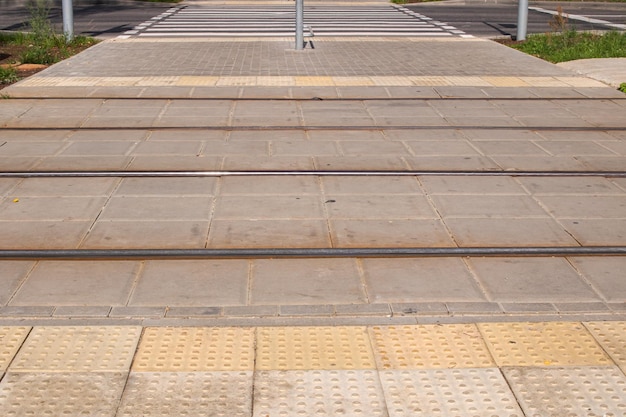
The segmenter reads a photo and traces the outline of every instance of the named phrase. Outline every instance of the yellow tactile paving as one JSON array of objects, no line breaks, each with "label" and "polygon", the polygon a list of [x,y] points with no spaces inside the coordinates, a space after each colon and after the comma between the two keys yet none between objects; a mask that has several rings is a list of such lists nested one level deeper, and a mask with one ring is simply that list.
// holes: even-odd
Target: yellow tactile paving
[{"label": "yellow tactile paving", "polygon": [[176,85],[181,86],[215,86],[220,77],[214,76],[181,76],[176,83]]},{"label": "yellow tactile paving", "polygon": [[480,323],[478,326],[498,366],[502,367],[515,366],[531,366],[538,367],[553,366],[612,365],[611,360],[581,323],[561,322],[551,322],[549,323]]},{"label": "yellow tactile paving", "polygon": [[145,77],[136,83],[136,85],[141,86],[167,86],[176,85],[178,82],[180,77],[176,76],[156,76],[152,77]]},{"label": "yellow tactile paving", "polygon": [[374,85],[379,86],[408,86],[413,85],[409,77],[396,76],[386,76],[382,77],[374,76],[370,78]]},{"label": "yellow tactile paving", "polygon": [[369,329],[379,369],[429,369],[494,367],[495,364],[478,330],[474,324],[455,324],[447,325],[395,326],[373,327]]},{"label": "yellow tactile paving", "polygon": [[257,347],[256,370],[323,370],[342,369],[346,370],[361,369],[375,369],[375,362],[367,332],[365,327],[263,327],[257,329]]},{"label": "yellow tactile paving", "polygon": [[453,85],[449,78],[444,76],[411,76],[407,77],[414,85],[423,86],[449,86]]},{"label": "yellow tactile paving", "polygon": [[129,370],[142,328],[133,326],[105,326],[93,327],[79,326],[34,327],[8,369],[13,372],[120,372]]},{"label": "yellow tactile paving", "polygon": [[517,77],[507,77],[503,76],[499,77],[495,76],[489,76],[481,77],[481,78],[493,86],[500,87],[527,87],[531,86],[522,79],[523,78]]},{"label": "yellow tactile paving", "polygon": [[109,77],[95,78],[94,76],[94,81],[87,79],[83,80],[83,85],[95,82],[96,86],[130,86],[139,85],[143,80],[149,85],[159,86],[155,79],[151,80],[145,77]]},{"label": "yellow tactile paving", "polygon": [[626,321],[609,321],[605,322],[593,322],[583,323],[598,342],[620,368],[626,373]]},{"label": "yellow tactile paving", "polygon": [[218,82],[217,80],[216,86],[252,86],[256,85],[256,77],[252,76],[248,77],[225,76],[223,77],[219,77]]},{"label": "yellow tactile paving", "polygon": [[363,76],[359,77],[358,75],[353,77],[332,77],[334,84],[338,86],[370,86],[374,84],[372,80],[368,77]]},{"label": "yellow tactile paving", "polygon": [[254,365],[254,330],[250,328],[237,328],[233,327],[213,328],[178,327],[179,328],[153,327],[144,330],[131,370],[138,372],[178,372],[201,371],[239,371],[252,370]]},{"label": "yellow tactile paving", "polygon": [[333,77],[329,76],[295,76],[294,78],[296,86],[333,86],[334,82]]},{"label": "yellow tactile paving", "polygon": [[27,336],[31,330],[31,327],[5,326],[0,328],[0,372],[4,372],[7,368],[9,364],[13,359],[18,350],[22,345]]},{"label": "yellow tactile paving", "polygon": [[294,77],[288,76],[257,76],[256,79],[256,86],[290,86],[295,85],[295,81]]}]

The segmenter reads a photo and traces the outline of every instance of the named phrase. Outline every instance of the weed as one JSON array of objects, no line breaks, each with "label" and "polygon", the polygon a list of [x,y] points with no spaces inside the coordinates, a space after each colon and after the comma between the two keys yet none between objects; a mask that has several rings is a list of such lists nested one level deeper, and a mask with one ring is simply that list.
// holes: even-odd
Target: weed
[{"label": "weed", "polygon": [[55,37],[56,36],[49,20],[49,15],[51,7],[48,0],[33,0],[28,4],[29,16],[28,25],[32,34],[36,41],[40,41]]},{"label": "weed", "polygon": [[621,83],[620,88],[619,86],[619,91],[624,92],[622,93],[626,93],[626,83]]},{"label": "weed", "polygon": [[556,9],[557,14],[552,17],[548,24],[552,32],[556,32],[561,33],[565,32],[568,28],[568,19],[563,13],[563,8],[559,5]]}]

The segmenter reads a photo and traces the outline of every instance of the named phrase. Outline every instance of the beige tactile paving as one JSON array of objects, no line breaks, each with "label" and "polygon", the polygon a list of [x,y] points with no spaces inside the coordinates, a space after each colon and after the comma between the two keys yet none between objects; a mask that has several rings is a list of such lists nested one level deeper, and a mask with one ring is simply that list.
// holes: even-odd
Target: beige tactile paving
[{"label": "beige tactile paving", "polygon": [[126,374],[122,372],[108,373],[13,373],[9,372],[0,383],[0,416],[79,416],[114,417],[125,384]]},{"label": "beige tactile paving", "polygon": [[585,326],[616,364],[626,373],[626,321],[606,321],[604,322],[592,322],[584,323]]},{"label": "beige tactile paving", "polygon": [[4,326],[0,328],[0,371],[5,371],[22,345],[31,330],[31,327]]},{"label": "beige tactile paving", "polygon": [[574,366],[613,365],[611,360],[581,323],[573,322],[547,322],[543,323],[479,323],[478,327],[498,366],[533,366],[537,367],[554,366]]},{"label": "beige tactile paving", "polygon": [[626,378],[617,367],[608,366],[604,367],[532,368],[504,368],[503,372],[518,400],[526,416],[557,417],[567,416],[572,417],[613,417],[626,415]]},{"label": "beige tactile paving", "polygon": [[152,417],[174,416],[213,417],[246,417],[251,415],[251,408],[253,371],[237,371],[235,372],[188,372],[184,373],[166,372],[160,373],[134,372],[130,374],[116,417],[131,417],[135,416]]},{"label": "beige tactile paving", "polygon": [[390,326],[374,326],[369,329],[376,357],[376,361],[379,369],[431,369],[454,368],[472,368],[495,367],[494,362],[478,330],[474,324],[454,324],[450,325]]},{"label": "beige tactile paving", "polygon": [[128,371],[139,339],[141,328],[133,326],[102,326],[98,327],[82,326],[47,326],[45,327],[34,327],[10,366],[8,371],[15,372],[121,372]]},{"label": "beige tactile paving", "polygon": [[371,370],[314,370],[312,371],[262,371],[256,373],[255,378],[253,417],[329,416],[374,417],[387,417],[386,407],[377,371]]},{"label": "beige tactile paving", "polygon": [[380,377],[390,417],[455,417],[478,416],[519,417],[523,416],[514,396],[500,372],[495,368],[482,368],[480,369],[421,370],[405,370],[381,371]]},{"label": "beige tactile paving", "polygon": [[207,328],[179,327],[175,328],[159,327],[145,328],[135,358],[132,368],[133,372],[166,372],[241,371],[252,370],[254,365],[254,329],[229,327],[219,328]]},{"label": "beige tactile paving", "polygon": [[375,369],[375,362],[367,332],[365,327],[339,327],[262,327],[257,329],[257,355],[255,369],[260,370],[294,370]]}]

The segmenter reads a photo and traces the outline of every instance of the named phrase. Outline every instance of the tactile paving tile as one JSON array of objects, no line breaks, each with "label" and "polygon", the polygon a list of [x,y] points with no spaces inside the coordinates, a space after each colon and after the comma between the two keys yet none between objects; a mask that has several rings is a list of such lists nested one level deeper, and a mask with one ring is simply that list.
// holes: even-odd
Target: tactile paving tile
[{"label": "tactile paving tile", "polygon": [[0,327],[0,372],[6,370],[31,330],[31,327],[3,326],[5,327]]},{"label": "tactile paving tile", "polygon": [[246,417],[251,415],[252,381],[253,371],[240,371],[238,372],[189,372],[181,373],[167,372],[163,373],[131,372],[122,399],[120,408],[116,416],[121,417],[141,416],[146,417],[192,416],[196,417],[209,416]]},{"label": "tactile paving tile", "polygon": [[626,373],[626,321],[607,321],[605,322],[594,322],[584,323],[587,328],[595,338],[596,340],[604,349],[618,366]]},{"label": "tactile paving tile", "polygon": [[221,328],[205,328],[183,327],[173,328],[155,327],[145,329],[132,367],[133,371],[144,372],[236,371],[254,370],[254,329],[229,327]]},{"label": "tactile paving tile", "polygon": [[385,326],[369,328],[373,342],[376,359],[379,369],[424,369],[494,367],[495,364],[484,342],[480,333],[474,324],[453,324],[445,325]]},{"label": "tactile paving tile", "polygon": [[257,329],[257,347],[256,370],[289,370],[376,369],[375,363],[368,335],[365,327],[263,327]]},{"label": "tactile paving tile", "polygon": [[109,417],[114,416],[121,397],[126,379],[126,373],[116,372],[72,373],[15,373],[9,372],[0,383],[0,416],[86,416]]},{"label": "tactile paving tile", "polygon": [[504,368],[503,372],[517,398],[520,405],[527,416],[557,417],[598,416],[609,417],[626,416],[626,378],[615,366],[599,367],[590,367],[548,368]]},{"label": "tactile paving tile", "polygon": [[497,368],[476,368],[472,369],[406,370],[380,371],[380,377],[390,417],[434,417],[438,416],[447,417],[461,417],[474,416],[523,417],[522,413],[513,394],[510,390],[505,380]]},{"label": "tactile paving tile", "polygon": [[613,363],[581,323],[573,322],[550,322],[546,323],[479,323],[478,326],[498,366],[535,366],[598,365],[612,365]]},{"label": "tactile paving tile", "polygon": [[315,370],[311,371],[260,371],[255,373],[253,417],[337,416],[366,417],[387,416],[384,398],[377,371],[373,370]]},{"label": "tactile paving tile", "polygon": [[63,372],[110,371],[128,371],[141,333],[141,328],[133,326],[107,326],[95,327],[83,326],[77,327],[67,326],[34,327],[9,369],[16,372]]}]

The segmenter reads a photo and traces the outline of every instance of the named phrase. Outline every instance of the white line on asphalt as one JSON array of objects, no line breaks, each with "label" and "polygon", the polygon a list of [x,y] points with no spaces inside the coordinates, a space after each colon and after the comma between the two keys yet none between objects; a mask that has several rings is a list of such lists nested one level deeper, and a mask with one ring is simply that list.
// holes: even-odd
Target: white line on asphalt
[{"label": "white line on asphalt", "polygon": [[591,23],[598,24],[613,28],[625,30],[626,28],[626,24],[619,24],[613,23],[609,21],[599,19],[595,19],[585,16],[573,14],[565,13],[560,13],[557,11],[550,10],[537,7],[529,7],[529,10],[533,10],[538,12],[543,13],[554,15],[561,15],[569,19],[577,20],[586,22]]}]

